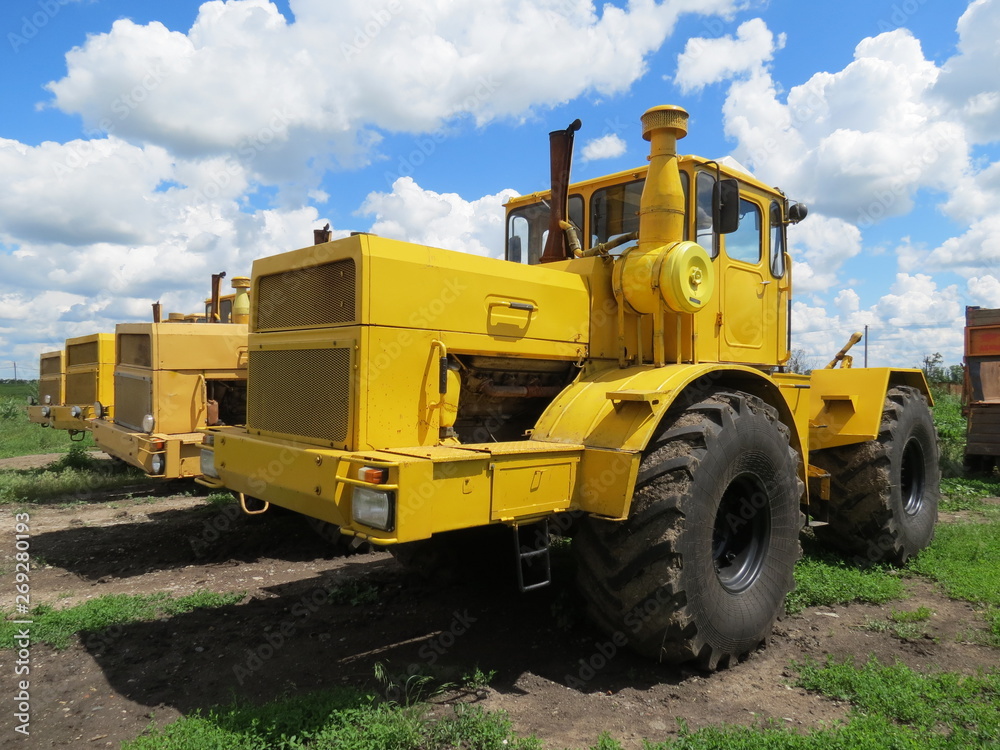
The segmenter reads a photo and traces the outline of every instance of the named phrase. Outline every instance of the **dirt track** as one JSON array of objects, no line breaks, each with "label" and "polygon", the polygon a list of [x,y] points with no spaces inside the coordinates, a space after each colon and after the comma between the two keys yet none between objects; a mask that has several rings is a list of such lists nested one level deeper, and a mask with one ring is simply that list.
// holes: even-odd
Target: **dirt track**
[{"label": "dirt track", "polygon": [[[374,664],[381,661],[393,675],[417,671],[455,682],[475,667],[497,672],[489,690],[449,696],[508,711],[520,733],[536,733],[550,747],[588,747],[604,729],[632,747],[676,733],[678,716],[692,728],[720,722],[747,723],[770,717],[796,727],[810,727],[846,716],[846,706],[790,686],[789,663],[828,654],[898,660],[914,666],[966,671],[1000,666],[1000,651],[965,642],[969,632],[984,627],[969,605],[948,600],[926,581],[908,581],[911,598],[882,607],[863,605],[812,609],[779,622],[770,646],[733,668],[715,675],[658,666],[618,650],[584,621],[573,590],[570,554],[556,555],[554,585],[524,596],[496,581],[436,588],[401,569],[387,553],[339,557],[294,514],[249,518],[230,506],[207,505],[201,497],[173,496],[59,507],[30,506],[32,573],[32,602],[65,606],[110,593],[248,592],[239,604],[83,635],[62,652],[36,643],[31,652],[32,735],[26,743],[17,741],[9,711],[0,714],[0,747],[113,747],[140,734],[150,723],[163,724],[199,708],[230,702],[234,695],[260,700],[343,684],[375,689]],[[890,610],[922,607],[934,609],[928,637],[910,641],[860,628],[869,619],[885,619]],[[0,604],[9,611],[13,603],[13,508],[0,509],[0,529],[4,530]],[[325,591],[336,587],[362,599],[377,593],[376,603],[331,602]],[[13,683],[10,652],[0,652],[3,686]]]}]

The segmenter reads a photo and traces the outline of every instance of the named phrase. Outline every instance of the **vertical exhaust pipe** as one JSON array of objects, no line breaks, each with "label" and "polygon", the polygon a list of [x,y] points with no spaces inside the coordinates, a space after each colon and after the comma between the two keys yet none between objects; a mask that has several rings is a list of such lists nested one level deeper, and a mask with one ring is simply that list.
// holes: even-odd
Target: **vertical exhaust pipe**
[{"label": "vertical exhaust pipe", "polygon": [[221,322],[221,311],[220,307],[221,285],[222,280],[226,275],[225,271],[220,273],[212,275],[211,298],[211,309],[208,322],[213,323]]},{"label": "vertical exhaust pipe", "polygon": [[332,238],[332,233],[329,222],[321,229],[314,229],[314,244],[316,245],[330,242]]},{"label": "vertical exhaust pipe", "polygon": [[567,219],[568,190],[572,158],[574,135],[581,127],[581,121],[577,118],[564,130],[550,131],[550,164],[551,184],[550,217],[547,240],[539,262],[544,263],[564,260],[572,256],[569,250],[562,225]]},{"label": "vertical exhaust pipe", "polygon": [[162,306],[160,302],[156,302],[152,304],[153,323],[160,323],[162,319]]}]

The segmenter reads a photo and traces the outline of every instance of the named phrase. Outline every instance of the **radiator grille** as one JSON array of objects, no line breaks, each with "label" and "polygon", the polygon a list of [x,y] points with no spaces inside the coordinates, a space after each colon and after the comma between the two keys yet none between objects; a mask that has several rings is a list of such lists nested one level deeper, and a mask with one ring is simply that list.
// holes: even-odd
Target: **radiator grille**
[{"label": "radiator grille", "polygon": [[257,316],[257,330],[274,330],[307,327],[318,327],[356,322],[356,272],[354,259],[345,259],[330,263],[261,277],[258,283]]},{"label": "radiator grille", "polygon": [[146,414],[152,413],[152,380],[115,373],[115,403],[114,423],[136,430],[141,430],[143,418]]},{"label": "radiator grille", "polygon": [[53,377],[42,377],[39,381],[39,399],[40,403],[46,403],[45,398],[49,396],[49,403],[54,404],[63,404],[61,387],[62,381],[61,375]]},{"label": "radiator grille", "polygon": [[40,376],[56,376],[60,374],[61,360],[62,358],[58,354],[54,356],[42,356],[40,359]]},{"label": "radiator grille", "polygon": [[66,373],[66,404],[88,405],[97,400],[97,371]]},{"label": "radiator grille", "polygon": [[152,367],[151,344],[151,337],[147,334],[132,334],[124,333],[118,335],[118,363],[144,367]]},{"label": "radiator grille", "polygon": [[67,362],[67,366],[74,366],[92,364],[97,364],[99,356],[99,346],[97,341],[76,344],[68,345],[66,350]]},{"label": "radiator grille", "polygon": [[280,434],[306,437],[343,444],[347,441],[350,423],[351,387],[351,350],[346,348],[333,349],[249,351],[247,428]]}]

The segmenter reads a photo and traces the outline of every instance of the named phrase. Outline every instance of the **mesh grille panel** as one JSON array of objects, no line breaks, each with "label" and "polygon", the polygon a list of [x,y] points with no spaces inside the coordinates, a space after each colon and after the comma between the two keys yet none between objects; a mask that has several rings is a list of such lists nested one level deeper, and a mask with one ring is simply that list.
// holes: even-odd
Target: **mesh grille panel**
[{"label": "mesh grille panel", "polygon": [[61,357],[57,355],[57,356],[46,357],[44,356],[40,358],[40,376],[55,376],[60,374]]},{"label": "mesh grille panel", "polygon": [[40,403],[45,403],[45,397],[49,395],[51,404],[62,404],[62,398],[61,385],[62,379],[59,375],[52,377],[42,377],[39,381],[39,399]]},{"label": "mesh grille panel", "polygon": [[119,349],[118,358],[119,363],[145,367],[152,367],[151,348],[151,337],[147,334],[118,334],[118,345]]},{"label": "mesh grille panel", "polygon": [[305,327],[318,327],[356,322],[356,273],[354,259],[345,259],[322,265],[261,277],[258,283],[257,318],[257,330],[272,330]]},{"label": "mesh grille panel", "polygon": [[69,345],[66,352],[68,366],[92,364],[98,363],[99,352],[97,341],[93,341],[84,343]]},{"label": "mesh grille panel", "polygon": [[341,443],[347,441],[350,419],[351,349],[338,349],[249,351],[247,422],[249,428],[269,432],[307,437]]},{"label": "mesh grille panel", "polygon": [[143,418],[146,414],[152,413],[151,409],[152,399],[152,386],[151,381],[143,379],[115,374],[115,408],[114,423],[122,425],[137,430],[141,430]]},{"label": "mesh grille panel", "polygon": [[66,404],[88,405],[97,400],[97,371],[66,373]]}]

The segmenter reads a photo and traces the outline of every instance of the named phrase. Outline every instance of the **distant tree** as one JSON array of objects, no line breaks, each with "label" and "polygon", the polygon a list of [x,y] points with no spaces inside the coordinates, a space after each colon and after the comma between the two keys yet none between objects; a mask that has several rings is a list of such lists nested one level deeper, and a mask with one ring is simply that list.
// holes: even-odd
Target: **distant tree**
[{"label": "distant tree", "polygon": [[807,353],[805,349],[800,348],[792,351],[786,366],[789,372],[799,374],[808,374],[812,371],[807,362]]},{"label": "distant tree", "polygon": [[948,369],[948,381],[954,383],[964,383],[964,365],[951,365]]},{"label": "distant tree", "polygon": [[938,351],[932,355],[924,355],[921,367],[928,381],[936,383],[945,381],[943,364],[943,357]]}]

